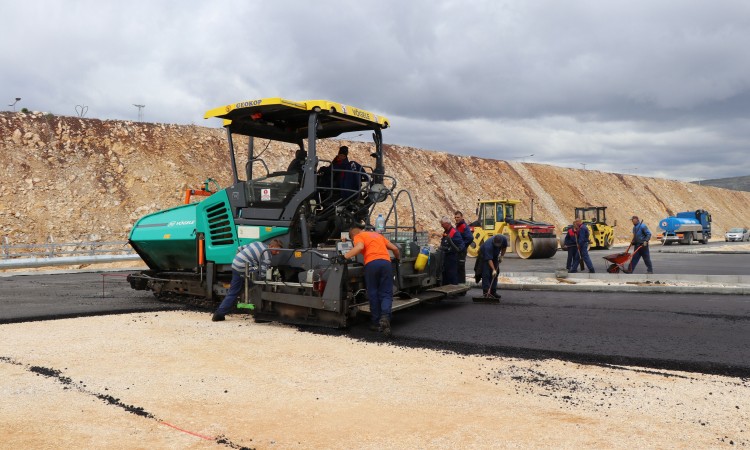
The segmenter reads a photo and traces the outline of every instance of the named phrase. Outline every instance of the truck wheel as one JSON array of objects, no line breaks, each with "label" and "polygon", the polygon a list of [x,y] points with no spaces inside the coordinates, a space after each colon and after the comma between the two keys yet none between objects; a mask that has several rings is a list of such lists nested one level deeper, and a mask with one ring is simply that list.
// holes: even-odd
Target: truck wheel
[{"label": "truck wheel", "polygon": [[604,249],[610,249],[613,243],[613,236],[611,235],[606,237],[605,238]]}]

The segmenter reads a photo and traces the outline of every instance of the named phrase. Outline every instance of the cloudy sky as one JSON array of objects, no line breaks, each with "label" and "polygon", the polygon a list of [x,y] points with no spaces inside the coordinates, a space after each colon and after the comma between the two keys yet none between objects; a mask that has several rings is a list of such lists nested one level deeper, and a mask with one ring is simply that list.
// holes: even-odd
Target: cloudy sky
[{"label": "cloudy sky", "polygon": [[0,4],[0,109],[10,110],[16,96],[23,99],[14,107],[76,116],[76,105],[87,106],[86,118],[137,120],[139,110],[132,104],[144,104],[143,121],[218,126],[218,121],[203,121],[204,111],[241,100],[278,96],[298,100],[322,98],[342,102],[388,116],[393,127],[385,132],[385,142],[459,154],[687,180],[750,175],[750,2],[743,0],[567,0],[490,0],[486,1],[386,0],[376,2],[338,1],[150,1],[130,0],[126,2],[25,0]]}]

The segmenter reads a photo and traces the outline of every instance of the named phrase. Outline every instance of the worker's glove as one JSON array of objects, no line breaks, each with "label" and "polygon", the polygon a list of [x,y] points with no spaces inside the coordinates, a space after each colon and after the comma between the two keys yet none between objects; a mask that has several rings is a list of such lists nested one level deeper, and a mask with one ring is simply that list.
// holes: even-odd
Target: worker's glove
[{"label": "worker's glove", "polygon": [[400,260],[401,259],[393,257],[395,258],[391,258],[391,262],[397,264],[397,265],[400,264]]},{"label": "worker's glove", "polygon": [[339,255],[334,258],[334,262],[340,264],[345,264],[347,263],[347,259],[342,255]]},{"label": "worker's glove", "polygon": [[493,270],[491,274],[491,275],[493,278],[497,276],[497,270]]},{"label": "worker's glove", "polygon": [[646,247],[648,246],[648,242],[646,242],[648,241],[644,242],[643,241],[642,246]]}]

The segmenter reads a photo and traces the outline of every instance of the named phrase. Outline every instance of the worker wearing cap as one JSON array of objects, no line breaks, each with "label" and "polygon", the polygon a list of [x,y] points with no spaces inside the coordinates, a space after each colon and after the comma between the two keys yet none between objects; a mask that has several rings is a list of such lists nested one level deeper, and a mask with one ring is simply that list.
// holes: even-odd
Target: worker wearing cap
[{"label": "worker wearing cap", "polygon": [[634,253],[627,271],[627,273],[632,273],[640,259],[642,257],[647,269],[647,274],[652,274],[653,270],[648,243],[651,237],[651,233],[648,228],[638,216],[634,215],[631,217],[633,225],[633,236],[631,243],[634,249]]},{"label": "worker wearing cap", "polygon": [[576,235],[576,252],[573,256],[573,260],[571,268],[568,272],[572,273],[576,273],[580,262],[583,261],[588,269],[590,273],[595,273],[595,269],[588,253],[590,242],[590,233],[586,225],[581,218],[576,218],[574,222],[574,231]]},{"label": "worker wearing cap", "polygon": [[390,322],[393,297],[393,273],[391,259],[388,250],[391,250],[397,263],[400,256],[399,248],[379,233],[370,231],[364,231],[364,226],[354,223],[349,230],[349,236],[353,242],[353,248],[343,256],[348,259],[362,252],[364,259],[364,268],[365,284],[371,312],[371,320],[370,329],[374,331],[379,330],[387,336],[391,334]]},{"label": "worker wearing cap", "polygon": [[469,245],[473,242],[473,234],[469,226],[466,222],[461,211],[454,211],[455,229],[461,234],[464,244],[464,248],[458,255],[458,282],[462,284],[466,282],[466,270],[465,266],[466,262],[466,257]]},{"label": "worker wearing cap", "polygon": [[497,293],[497,280],[499,265],[502,261],[508,247],[508,240],[506,235],[498,234],[493,236],[482,244],[479,251],[483,260],[482,277],[482,284],[483,296],[486,298],[498,298],[502,297]]},{"label": "worker wearing cap", "polygon": [[443,268],[442,285],[456,285],[459,283],[458,274],[458,266],[459,254],[465,247],[463,239],[461,235],[452,225],[450,218],[446,216],[441,218],[441,225],[444,231],[441,241],[441,249],[443,256]]}]

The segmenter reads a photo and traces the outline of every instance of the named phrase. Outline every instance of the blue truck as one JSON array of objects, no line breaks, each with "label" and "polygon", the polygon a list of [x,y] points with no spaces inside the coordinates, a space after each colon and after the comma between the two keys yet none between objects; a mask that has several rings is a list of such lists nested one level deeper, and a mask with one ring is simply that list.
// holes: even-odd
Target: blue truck
[{"label": "blue truck", "polygon": [[662,219],[659,223],[659,227],[663,232],[658,236],[664,245],[670,245],[676,242],[682,244],[691,245],[695,240],[705,245],[711,237],[711,216],[706,210],[698,209],[700,210],[680,212],[673,216]]}]

